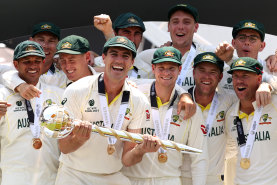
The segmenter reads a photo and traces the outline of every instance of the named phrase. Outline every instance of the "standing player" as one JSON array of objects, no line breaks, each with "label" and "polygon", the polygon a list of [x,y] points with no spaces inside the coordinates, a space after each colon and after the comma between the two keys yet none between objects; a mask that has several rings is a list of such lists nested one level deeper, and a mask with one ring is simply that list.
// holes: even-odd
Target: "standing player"
[{"label": "standing player", "polygon": [[45,74],[51,75],[60,70],[56,69],[54,63],[54,57],[56,50],[56,46],[60,39],[60,28],[58,27],[54,24],[50,22],[41,22],[37,24],[33,26],[32,36],[31,34],[30,40],[34,41],[38,43],[43,47],[45,55],[45,62],[43,66],[42,73],[43,74],[47,73]]},{"label": "standing player", "polygon": [[[202,149],[206,147],[206,137],[201,133],[200,125],[204,122],[199,108],[194,116],[187,120],[183,120],[181,116],[177,115],[177,103],[180,96],[179,92],[176,89],[176,81],[181,69],[181,53],[173,47],[164,47],[156,50],[152,63],[152,69],[156,79],[153,83],[139,86],[139,89],[144,92],[148,98],[148,101],[151,102],[151,110],[147,110],[148,114],[147,125],[141,129],[141,134],[149,134],[158,136],[160,138],[167,139],[176,142],[183,143],[192,147]],[[124,166],[132,166],[123,168],[123,173],[130,179],[132,184],[139,184],[143,185],[150,184],[161,185],[172,184],[176,185],[181,184],[181,168],[184,159],[184,155],[175,151],[165,151],[160,148],[158,153],[148,153],[138,160],[133,159],[126,156],[122,159]],[[202,154],[198,155],[191,154],[185,156],[191,159],[191,171],[193,180],[193,184],[205,184],[207,171],[208,159],[207,152],[205,149]],[[133,150],[134,144],[130,143],[125,143],[123,153]],[[139,146],[135,146],[135,148],[139,148]]]},{"label": "standing player", "polygon": [[[136,47],[137,50],[142,40],[143,34],[145,30],[145,26],[141,18],[136,15],[132,13],[128,12],[129,13],[124,13],[118,16],[112,24],[110,17],[108,15],[104,15],[102,14],[94,17],[94,25],[98,30],[102,31],[105,36],[106,39],[113,38],[111,37],[118,36],[124,36],[126,37],[134,43]],[[128,76],[134,78],[150,78],[152,70],[149,71],[148,69],[151,68],[151,63],[149,64],[138,62],[135,60],[134,65],[128,73]],[[98,60],[103,60],[99,57],[96,59],[98,62],[102,62]]]},{"label": "standing player", "polygon": [[[132,65],[136,54],[136,49],[134,44],[125,37],[118,36],[107,41],[104,47],[102,56],[105,64],[105,70],[104,74],[95,75],[83,78],[69,86],[64,93],[64,98],[65,106],[73,115],[75,119],[85,120],[85,122],[80,122],[69,136],[59,141],[59,145],[62,153],[60,159],[61,163],[56,181],[56,185],[71,184],[129,184],[129,180],[119,172],[122,167],[121,156],[123,147],[122,142],[112,139],[108,139],[98,135],[91,135],[91,124],[95,124],[99,126],[111,127],[120,130],[139,130],[145,123],[145,111],[148,105],[146,97],[137,89],[132,87],[125,81],[127,72]],[[153,137],[148,136],[141,146],[147,151],[156,151],[160,145],[154,145],[157,139]]]},{"label": "standing player", "polygon": [[12,105],[8,109],[6,115],[1,118],[0,124],[1,130],[0,134],[1,138],[1,158],[2,184],[16,184],[23,185],[28,184],[39,185],[54,184],[56,177],[59,162],[58,160],[60,153],[58,148],[57,141],[48,138],[40,134],[39,129],[40,128],[38,119],[40,110],[47,104],[56,103],[61,102],[62,90],[56,87],[50,86],[39,82],[39,77],[42,73],[43,63],[45,56],[43,49],[38,43],[31,41],[24,41],[15,48],[14,55],[14,66],[18,71],[21,78],[27,82],[37,87],[42,93],[39,99],[29,101],[22,98],[19,94],[5,88],[1,90],[0,99],[8,102]]},{"label": "standing player", "polygon": [[268,184],[275,184],[277,181],[277,176],[274,172],[277,170],[276,157],[277,151],[275,146],[277,141],[276,133],[277,129],[275,123],[277,119],[275,106],[277,102],[276,95],[272,95],[272,101],[273,102],[262,108],[258,108],[257,106],[255,94],[262,80],[262,74],[263,66],[255,59],[247,57],[242,57],[234,61],[229,72],[232,74],[234,88],[239,101],[232,106],[227,113],[226,118],[226,125],[227,133],[231,142],[235,144],[236,154],[237,157],[235,179],[234,184],[249,184],[253,185]]}]

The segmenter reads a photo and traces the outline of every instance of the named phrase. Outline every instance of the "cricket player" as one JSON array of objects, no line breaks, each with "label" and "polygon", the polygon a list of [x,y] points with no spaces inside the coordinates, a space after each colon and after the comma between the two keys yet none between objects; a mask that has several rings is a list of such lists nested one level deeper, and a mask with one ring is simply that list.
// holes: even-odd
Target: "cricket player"
[{"label": "cricket player", "polygon": [[[166,139],[176,142],[185,144],[196,148],[203,149],[203,153],[198,155],[192,154],[185,156],[191,159],[191,172],[193,180],[193,184],[205,184],[206,180],[208,160],[206,145],[206,137],[202,134],[201,125],[204,121],[199,107],[195,114],[189,119],[185,120],[177,114],[177,103],[180,97],[180,94],[177,90],[176,80],[181,70],[181,53],[173,47],[164,47],[156,50],[152,62],[152,69],[156,79],[153,83],[142,85],[138,87],[148,97],[148,101],[151,102],[151,110],[147,110],[148,113],[147,126],[141,129],[141,134],[148,134],[155,135],[160,138]],[[184,162],[184,154],[174,151],[166,151],[160,148],[159,151],[155,153],[146,153],[138,163],[134,165],[134,160],[123,158],[122,160],[124,165],[123,172],[130,180],[132,184],[141,185],[151,184],[164,185],[168,184],[181,185],[181,167]],[[123,152],[127,152],[132,149],[134,144],[130,143],[125,143]]]},{"label": "cricket player", "polygon": [[276,142],[276,130],[277,128],[274,123],[276,119],[275,107],[276,101],[276,95],[273,93],[271,103],[263,107],[259,108],[257,106],[255,94],[262,80],[263,68],[262,64],[260,64],[258,60],[247,57],[241,57],[234,61],[229,72],[232,74],[233,84],[236,94],[239,99],[229,110],[226,115],[226,128],[229,140],[233,143],[236,150],[236,166],[234,184],[249,184],[253,185],[264,184],[275,184],[277,180],[277,175],[272,172],[276,171],[276,153],[277,151],[275,146]]},{"label": "cricket player", "polygon": [[[104,46],[102,57],[105,63],[105,72],[98,75],[89,76],[81,79],[68,87],[64,94],[64,105],[73,115],[75,119],[84,120],[83,122],[79,122],[70,135],[63,139],[59,140],[59,146],[62,153],[60,159],[60,166],[57,177],[56,185],[67,184],[125,184],[130,184],[129,179],[123,175],[120,171],[122,167],[121,157],[124,143],[113,139],[109,139],[98,135],[91,135],[91,124],[114,128],[118,130],[130,130],[139,132],[145,123],[145,113],[146,109],[149,104],[145,96],[138,90],[130,85],[125,81],[128,70],[133,64],[136,53],[135,45],[125,37],[118,36],[108,40]],[[153,151],[157,151],[160,145],[153,136],[146,136],[145,141],[140,145],[146,152]],[[124,154],[129,156],[129,153]]]},{"label": "cricket player", "polygon": [[0,94],[0,99],[6,101],[11,105],[7,110],[6,115],[2,117],[0,122],[1,150],[1,158],[2,180],[3,185],[13,184],[26,185],[49,185],[55,183],[56,176],[59,163],[59,157],[60,153],[57,141],[40,134],[39,115],[43,107],[50,104],[55,103],[59,104],[61,100],[63,91],[56,87],[47,85],[43,83],[39,82],[39,78],[42,73],[45,55],[42,48],[38,43],[31,41],[24,41],[15,47],[14,56],[14,65],[22,79],[38,88],[42,92],[39,98],[29,101],[24,99],[17,93],[5,88],[2,88]]}]

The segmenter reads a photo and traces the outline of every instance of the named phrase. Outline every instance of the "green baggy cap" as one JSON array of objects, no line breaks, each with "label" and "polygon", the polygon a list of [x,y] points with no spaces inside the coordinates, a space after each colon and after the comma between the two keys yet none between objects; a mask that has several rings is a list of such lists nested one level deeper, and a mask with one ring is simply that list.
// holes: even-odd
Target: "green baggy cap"
[{"label": "green baggy cap", "polygon": [[60,38],[60,28],[58,27],[54,24],[50,22],[43,22],[39,23],[33,26],[32,37],[33,37],[37,34],[41,32],[49,32],[53,34],[58,37],[59,40]]},{"label": "green baggy cap", "polygon": [[122,47],[127,49],[131,51],[133,55],[133,58],[137,57],[136,56],[136,48],[133,42],[131,41],[127,38],[123,36],[118,36],[114,37],[108,40],[105,44],[103,49],[103,53],[106,53],[108,49],[108,48],[113,47]]},{"label": "green baggy cap", "polygon": [[24,57],[29,56],[38,56],[44,58],[45,58],[45,54],[41,45],[36,42],[28,40],[26,40],[17,45],[14,51],[14,55],[13,60],[17,60]]},{"label": "green baggy cap", "polygon": [[181,60],[182,56],[181,52],[177,49],[173,47],[161,47],[163,48],[158,48],[155,52],[153,56],[152,63],[152,64],[156,64],[164,62],[172,62],[176,63],[180,65],[182,65],[182,64]]},{"label": "green baggy cap", "polygon": [[56,54],[63,53],[71,54],[76,55],[85,53],[90,50],[90,45],[87,39],[83,37],[75,35],[70,35],[61,40],[57,45],[57,50]]},{"label": "green baggy cap", "polygon": [[236,37],[239,31],[243,30],[244,29],[252,29],[258,32],[260,36],[262,41],[264,41],[265,35],[265,30],[264,25],[254,20],[244,20],[242,21],[241,21],[233,27],[232,34],[233,38],[237,38]]},{"label": "green baggy cap", "polygon": [[195,67],[200,63],[205,62],[209,62],[214,64],[217,65],[221,72],[223,72],[224,65],[224,61],[223,61],[216,56],[215,53],[211,52],[205,52],[200,54],[199,54],[194,58],[194,62],[193,66]]},{"label": "green baggy cap", "polygon": [[233,71],[240,70],[248,71],[256,73],[259,75],[263,73],[263,67],[261,63],[257,60],[253,58],[247,57],[242,57],[237,59],[231,64],[230,69],[228,72],[230,74],[234,73],[233,72]]},{"label": "green baggy cap", "polygon": [[139,27],[141,28],[144,33],[145,29],[145,26],[141,18],[132,13],[128,12],[129,13],[125,13],[118,16],[113,23],[112,26],[114,30],[117,29],[121,28],[125,28],[134,26]]}]

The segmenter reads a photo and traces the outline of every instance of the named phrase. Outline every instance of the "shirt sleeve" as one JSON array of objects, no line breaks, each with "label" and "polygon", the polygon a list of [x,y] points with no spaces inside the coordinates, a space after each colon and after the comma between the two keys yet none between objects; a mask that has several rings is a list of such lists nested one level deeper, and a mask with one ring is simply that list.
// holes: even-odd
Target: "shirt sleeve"
[{"label": "shirt sleeve", "polygon": [[21,79],[18,75],[18,71],[11,67],[4,67],[3,70],[1,65],[1,72],[3,72],[3,74],[2,74],[0,79],[2,84],[8,88],[14,91],[17,86],[23,83],[27,83],[25,81]]}]

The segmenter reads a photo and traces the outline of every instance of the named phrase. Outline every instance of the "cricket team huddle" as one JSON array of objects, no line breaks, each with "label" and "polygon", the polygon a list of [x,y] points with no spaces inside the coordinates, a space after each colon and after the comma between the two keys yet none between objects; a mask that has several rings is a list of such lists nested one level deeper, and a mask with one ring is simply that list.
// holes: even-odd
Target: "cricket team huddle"
[{"label": "cricket team huddle", "polygon": [[[168,31],[172,40],[160,47],[137,52],[145,30],[145,26],[141,18],[132,13],[123,13],[112,22],[108,15],[102,14],[94,17],[94,26],[103,33],[106,39],[101,56],[94,58],[89,42],[86,38],[76,35],[71,35],[60,39],[60,28],[51,22],[42,22],[34,25],[30,39],[19,43],[14,50],[13,67],[0,65],[0,93],[1,185],[8,185],[148,185],[277,185],[277,124],[277,97],[275,93],[277,88],[277,55],[271,55],[264,61],[257,56],[265,47],[265,29],[262,23],[252,20],[238,20],[232,31],[232,43],[223,42],[215,48],[192,39],[199,27],[199,15],[196,8],[187,4],[177,4],[168,10]],[[74,127],[71,133],[62,139],[49,138],[40,129],[40,118],[44,108],[53,105],[63,106],[70,114],[74,120]],[[115,137],[103,137],[103,133],[92,134],[92,126],[123,130],[129,140],[123,141],[112,131]],[[193,148],[184,152],[179,148],[182,144]],[[133,139],[133,134],[142,137],[142,141],[138,143]],[[164,144],[169,141],[175,149],[168,149]]]}]

